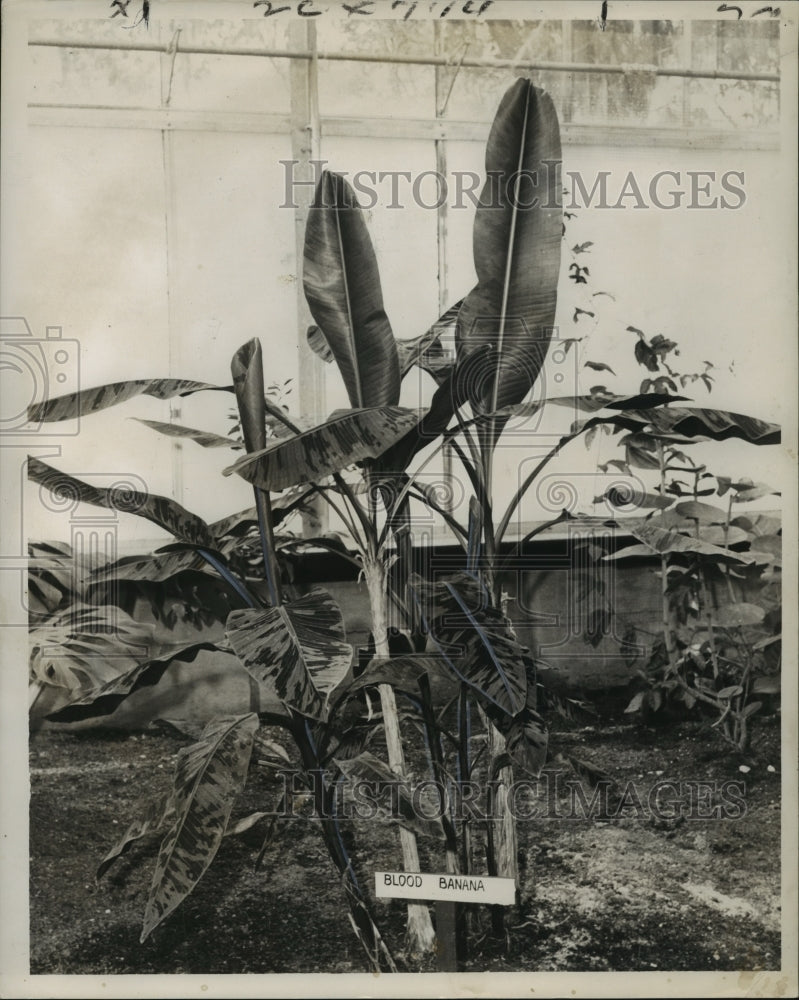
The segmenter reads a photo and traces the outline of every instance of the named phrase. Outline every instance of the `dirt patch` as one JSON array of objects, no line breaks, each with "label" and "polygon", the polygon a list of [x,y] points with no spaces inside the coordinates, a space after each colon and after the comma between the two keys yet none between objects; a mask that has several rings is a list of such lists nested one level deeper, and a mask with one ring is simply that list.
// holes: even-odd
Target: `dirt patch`
[{"label": "dirt patch", "polygon": [[[463,971],[594,971],[773,970],[780,968],[780,743],[778,719],[762,719],[746,759],[728,750],[708,728],[691,722],[663,731],[625,725],[558,733],[552,739],[559,753],[525,801],[531,817],[520,822],[521,905],[508,910],[504,935],[493,937],[486,907],[469,914],[471,947]],[[368,968],[349,924],[336,874],[309,811],[282,823],[259,871],[252,865],[264,839],[265,822],[225,840],[208,872],[182,906],[141,945],[139,934],[158,841],[138,842],[98,884],[94,872],[105,854],[147,799],[168,787],[176,754],[187,739],[165,734],[72,733],[42,730],[31,739],[31,973],[40,974],[359,972]],[[361,885],[373,886],[372,872],[397,867],[395,828],[362,823],[344,827]],[[577,790],[565,756],[584,758],[612,775],[615,784],[605,810],[587,810],[594,791],[588,784]],[[275,807],[279,788],[274,773],[256,763],[235,816]],[[399,900],[374,901],[376,919],[403,969],[421,968],[403,961],[404,906]],[[695,797],[692,819],[648,809],[648,798],[658,784],[675,800]],[[444,871],[442,849],[436,842],[420,841],[423,871]]]}]

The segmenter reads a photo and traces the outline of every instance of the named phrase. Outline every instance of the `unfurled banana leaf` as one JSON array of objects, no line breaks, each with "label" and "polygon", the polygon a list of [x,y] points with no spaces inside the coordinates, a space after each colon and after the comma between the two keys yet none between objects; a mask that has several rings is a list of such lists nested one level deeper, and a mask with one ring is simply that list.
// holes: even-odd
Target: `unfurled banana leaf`
[{"label": "unfurled banana leaf", "polygon": [[438,625],[451,629],[462,629],[467,627],[469,620],[460,607],[453,599],[450,586],[455,588],[460,599],[465,603],[472,614],[479,614],[491,605],[490,595],[488,590],[478,577],[470,573],[460,572],[447,577],[447,581],[441,580],[430,581],[416,574],[410,581],[417,602],[424,618],[428,621],[436,620]]},{"label": "unfurled banana leaf", "polygon": [[[265,448],[267,439],[265,421],[267,406],[265,398],[263,368],[260,341],[252,339],[239,348],[231,360],[231,368],[244,443],[247,453],[260,452]],[[279,568],[276,561],[273,531],[273,520],[269,493],[255,483],[254,492],[264,570],[269,592],[269,602],[274,606],[282,603],[282,592]]]},{"label": "unfurled banana leaf", "polygon": [[465,299],[459,314],[457,332],[459,361],[469,359],[488,342],[492,347],[491,354],[482,358],[471,373],[468,397],[476,413],[490,413],[520,402],[535,383],[546,354],[554,324],[562,235],[562,212],[560,198],[560,173],[561,147],[557,115],[550,97],[526,79],[518,79],[503,96],[487,142],[485,163],[487,177],[476,212],[473,236],[474,260],[479,284]]},{"label": "unfurled banana leaf", "polygon": [[212,523],[208,526],[215,538],[220,541],[229,537],[237,537],[246,533],[253,527],[257,525],[257,512],[255,507],[253,506]]},{"label": "unfurled banana leaf", "polygon": [[238,349],[231,362],[231,369],[239,413],[241,428],[245,446],[248,452],[261,451],[266,445],[266,409],[261,346],[259,341],[253,338]]},{"label": "unfurled banana leaf", "polygon": [[341,175],[325,171],[320,178],[306,227],[303,267],[303,284],[309,307],[340,369],[352,407],[395,406],[399,402],[400,372],[395,340],[384,309],[377,261],[356,195]]},{"label": "unfurled banana leaf", "polygon": [[77,418],[109,408],[139,395],[148,395],[162,400],[189,395],[201,391],[232,391],[232,386],[218,386],[213,384],[181,379],[143,379],[107,384],[82,390],[28,406],[28,420],[34,422],[51,422]]},{"label": "unfurled banana leaf", "polygon": [[331,418],[325,423],[285,441],[277,442],[261,451],[244,456],[223,472],[227,475],[236,473],[249,482],[266,490],[279,491],[298,484],[318,481],[356,462],[378,457],[400,438],[418,425],[420,418],[417,411],[393,406],[385,406],[359,410],[347,411]]},{"label": "unfurled banana leaf", "polygon": [[134,692],[158,683],[172,662],[192,662],[203,650],[230,653],[216,642],[204,641],[186,644],[169,650],[157,657],[146,659],[108,681],[95,687],[67,705],[48,716],[51,721],[68,723],[110,715]]},{"label": "unfurled banana leaf", "polygon": [[132,418],[163,435],[192,441],[205,448],[216,448],[225,447],[233,449],[241,449],[242,445],[233,438],[176,424],[160,421],[138,418]]},{"label": "unfurled banana leaf", "polygon": [[28,478],[49,490],[56,496],[126,513],[135,514],[151,521],[169,532],[181,541],[211,549],[215,548],[215,541],[208,526],[202,519],[186,510],[173,500],[158,495],[145,493],[125,488],[107,488],[94,486],[49,466],[38,458],[28,456]]},{"label": "unfurled banana leaf", "polygon": [[291,604],[259,610],[233,611],[228,618],[226,629],[231,646],[247,671],[290,709],[315,718],[325,718],[328,697],[345,676],[352,662],[352,648],[346,641],[342,614],[331,595],[320,589],[314,589]]},{"label": "unfurled banana leaf", "polygon": [[173,797],[174,820],[162,843],[146,908],[141,939],[142,943],[157,925],[176,908],[193,889],[213,859],[224,835],[235,800],[244,785],[255,736],[260,724],[256,713],[212,721],[206,728],[200,742],[179,752],[175,770]]},{"label": "unfurled banana leaf", "polygon": [[781,440],[781,429],[779,425],[746,415],[721,410],[701,408],[677,408],[660,409],[655,413],[654,428],[657,432],[674,432],[690,436],[698,435],[708,437],[714,440],[724,440],[735,438],[759,445],[779,444]]}]

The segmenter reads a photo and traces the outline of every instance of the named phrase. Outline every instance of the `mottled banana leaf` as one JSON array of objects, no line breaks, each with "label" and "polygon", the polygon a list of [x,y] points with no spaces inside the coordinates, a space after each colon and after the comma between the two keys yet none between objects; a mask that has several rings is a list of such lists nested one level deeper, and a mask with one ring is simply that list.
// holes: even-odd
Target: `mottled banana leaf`
[{"label": "mottled banana leaf", "polygon": [[119,674],[132,668],[149,655],[153,636],[153,625],[136,621],[118,607],[74,604],[31,630],[29,668],[31,680],[80,695],[116,678]]},{"label": "mottled banana leaf", "polygon": [[[232,537],[238,537],[246,533],[258,524],[257,509],[253,506],[209,524],[212,533],[219,543]],[[313,489],[307,486],[302,486],[271,498],[271,506],[273,525],[277,525],[290,514],[299,509],[314,496]]]},{"label": "mottled banana leaf", "polygon": [[361,209],[351,188],[342,176],[325,170],[320,178],[306,226],[303,266],[303,285],[310,310],[340,369],[352,407],[360,408],[397,405],[400,393],[400,373],[396,344],[384,306],[377,262]]},{"label": "mottled banana leaf", "polygon": [[[429,819],[422,815],[423,810],[414,807],[414,791],[411,785],[399,780],[397,774],[383,761],[367,750],[347,759],[335,758],[335,762],[348,781],[354,784],[369,783],[375,790],[374,802],[376,818],[399,824],[418,835],[440,838],[443,832],[440,819]],[[432,816],[439,807],[436,800],[430,803]]]},{"label": "mottled banana leaf", "polygon": [[114,844],[98,867],[95,878],[99,880],[117,859],[128,851],[134,842],[149,834],[162,833],[172,822],[174,818],[174,798],[173,791],[171,790],[151,801],[141,814],[133,820],[119,840]]},{"label": "mottled banana leaf", "polygon": [[52,722],[75,722],[110,715],[134,692],[158,683],[170,665],[175,662],[192,662],[203,650],[230,653],[218,643],[203,641],[185,644],[177,648],[172,648],[157,657],[147,659],[121,674],[83,694],[69,704],[47,716]]},{"label": "mottled banana leaf", "polygon": [[519,768],[537,777],[546,762],[548,742],[548,733],[546,723],[534,707],[527,705],[522,711],[513,717],[492,711],[487,712],[506,742],[506,750],[514,767]]},{"label": "mottled banana leaf", "polygon": [[345,676],[352,662],[352,647],[347,643],[342,614],[331,595],[320,589],[314,589],[291,604],[263,609],[234,610],[228,617],[226,630],[229,642],[245,669],[290,709],[315,718],[325,718],[328,697]]},{"label": "mottled banana leaf", "polygon": [[181,541],[211,549],[215,548],[215,541],[208,526],[202,519],[186,510],[173,500],[154,494],[144,493],[126,488],[108,488],[94,486],[58,470],[35,457],[28,456],[28,478],[49,490],[56,496],[125,513],[136,514],[162,527]]},{"label": "mottled banana leaf", "polygon": [[179,752],[174,775],[174,820],[161,845],[145,913],[141,942],[176,908],[193,889],[213,859],[225,833],[233,806],[244,785],[255,736],[260,724],[255,713],[211,721],[206,728],[200,742]]},{"label": "mottled banana leaf", "polygon": [[439,385],[434,394],[429,407],[418,420],[415,426],[407,432],[381,454],[373,466],[375,472],[381,475],[399,474],[404,472],[414,457],[426,447],[434,443],[449,426],[456,412],[466,400],[463,381],[459,377],[457,369],[452,366],[446,379]]},{"label": "mottled banana leaf", "polygon": [[661,438],[672,441],[676,440],[675,435],[679,435],[682,443],[689,443],[692,438],[717,440],[738,439],[757,445],[768,445],[781,443],[781,430],[779,425],[745,415],[715,409],[676,407],[669,406],[646,410],[633,408],[616,416],[594,417],[575,425],[575,429],[586,430],[601,424],[611,424],[628,430],[637,431],[648,425],[647,434],[654,440]]},{"label": "mottled banana leaf", "polygon": [[[559,397],[549,397],[501,409],[498,414],[521,418],[534,416],[545,406],[549,404],[590,413],[594,413],[604,409],[627,411],[631,410],[642,411],[659,407],[674,402],[688,400],[684,396],[659,393],[640,394],[631,397],[607,392],[602,386],[589,394]],[[635,421],[636,427],[641,423],[640,419]],[[582,424],[575,423],[574,428],[581,427]]]},{"label": "mottled banana leaf", "polygon": [[515,716],[524,709],[527,701],[528,679],[528,658],[525,650],[514,638],[503,615],[492,607],[474,608],[474,594],[461,594],[456,584],[445,582],[439,585],[435,605],[438,614],[432,619],[425,613],[431,606],[429,599],[422,614],[429,627],[429,642],[460,679],[475,691],[481,700],[493,705],[506,715]]},{"label": "mottled banana leaf", "polygon": [[94,571],[91,576],[92,583],[104,583],[113,580],[144,581],[151,583],[161,583],[183,572],[190,571],[209,571],[209,565],[195,548],[183,548],[162,553],[145,556],[125,557]]},{"label": "mottled banana leaf", "polygon": [[279,491],[305,482],[316,482],[354,463],[379,456],[396,441],[418,425],[420,419],[417,411],[397,407],[385,406],[359,410],[347,411],[331,418],[325,423],[285,441],[276,442],[262,451],[244,456],[223,472],[227,475],[236,473],[249,482],[266,490]]},{"label": "mottled banana leaf", "polygon": [[542,366],[553,331],[562,237],[562,215],[560,181],[561,145],[557,115],[550,97],[526,79],[518,79],[506,92],[497,111],[487,142],[485,162],[487,178],[474,216],[473,247],[478,283],[465,299],[458,316],[457,335],[459,361],[470,360],[483,345],[491,344],[492,352],[481,357],[470,374],[469,399],[476,413],[494,413],[502,407],[519,403],[533,386]]},{"label": "mottled banana leaf", "polygon": [[420,654],[410,654],[386,658],[373,658],[347,688],[347,696],[370,686],[388,684],[396,689],[418,697],[419,693],[419,680],[426,676],[435,695],[447,689],[449,701],[457,691],[457,684],[446,662],[442,657]]},{"label": "mottled banana leaf", "polygon": [[190,440],[205,448],[216,448],[225,447],[233,449],[241,449],[242,445],[233,438],[176,424],[160,421],[138,418],[131,418],[166,436],[178,438],[182,440]]},{"label": "mottled banana leaf", "polygon": [[140,395],[147,395],[163,400],[178,396],[182,397],[201,391],[232,391],[232,386],[218,386],[213,384],[183,379],[145,379],[106,384],[86,389],[30,405],[28,409],[28,420],[34,422],[52,422],[77,418],[101,411]]}]

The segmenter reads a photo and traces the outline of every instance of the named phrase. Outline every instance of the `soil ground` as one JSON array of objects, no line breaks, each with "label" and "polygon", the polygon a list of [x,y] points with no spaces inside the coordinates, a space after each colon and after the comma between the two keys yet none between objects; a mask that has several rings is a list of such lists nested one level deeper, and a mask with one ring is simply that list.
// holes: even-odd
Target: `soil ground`
[{"label": "soil ground", "polygon": [[[631,781],[644,804],[652,784],[667,779],[716,783],[713,802],[726,801],[723,782],[740,783],[738,819],[688,818],[683,821],[626,811],[603,817],[568,818],[569,786],[554,784],[550,803],[560,815],[520,821],[521,905],[507,910],[505,936],[492,937],[485,907],[473,914],[469,953],[463,971],[561,971],[774,970],[780,968],[780,740],[778,716],[759,721],[747,756],[732,752],[706,724],[687,722],[659,730],[627,724],[591,727],[553,734],[558,752],[584,758],[611,774],[631,803]],[[276,838],[257,872],[253,863],[265,836],[264,821],[241,835],[225,837],[216,858],[194,891],[143,945],[139,936],[158,840],[141,840],[97,883],[96,866],[147,800],[168,787],[176,754],[189,738],[173,733],[70,732],[42,729],[30,738],[31,973],[40,974],[367,972],[365,957],[349,925],[342,892],[318,830],[310,815],[279,823]],[[397,869],[396,827],[374,823],[358,825],[352,857],[362,885],[373,886],[372,871]],[[404,904],[398,900],[375,900],[373,912],[402,970],[435,970],[403,956]],[[278,786],[273,772],[253,761],[252,776],[233,818],[275,806]],[[440,845],[420,839],[423,871],[444,871]],[[571,778],[557,757],[546,768],[545,779]],[[711,800],[701,791],[704,812]]]}]

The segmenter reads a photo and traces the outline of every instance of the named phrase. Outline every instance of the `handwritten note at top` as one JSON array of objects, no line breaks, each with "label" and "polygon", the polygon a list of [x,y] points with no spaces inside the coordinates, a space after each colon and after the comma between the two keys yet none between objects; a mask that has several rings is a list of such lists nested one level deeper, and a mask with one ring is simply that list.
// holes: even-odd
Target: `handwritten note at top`
[{"label": "handwritten note at top", "polygon": [[[324,4],[316,0],[296,0],[286,3],[276,0],[255,0],[252,7],[262,9],[264,18],[282,14],[292,14],[302,17],[317,17],[331,10],[342,10],[348,17],[357,16],[372,16],[378,11],[377,0],[341,0],[337,3]],[[445,18],[452,14],[456,16],[480,16],[493,4],[494,0],[424,0],[392,0],[390,10],[401,16],[404,21],[410,19],[420,7],[420,13],[430,13],[441,18]],[[387,6],[383,4],[382,8],[384,12]]]}]

